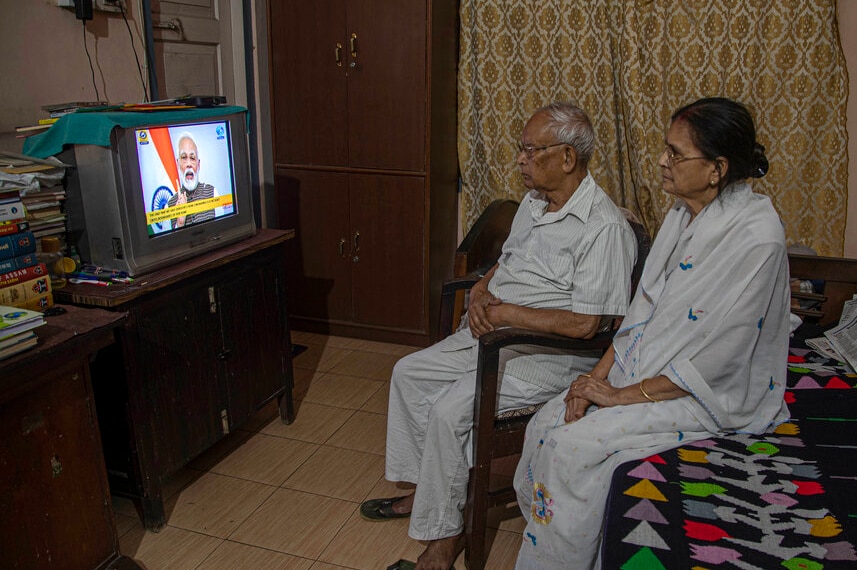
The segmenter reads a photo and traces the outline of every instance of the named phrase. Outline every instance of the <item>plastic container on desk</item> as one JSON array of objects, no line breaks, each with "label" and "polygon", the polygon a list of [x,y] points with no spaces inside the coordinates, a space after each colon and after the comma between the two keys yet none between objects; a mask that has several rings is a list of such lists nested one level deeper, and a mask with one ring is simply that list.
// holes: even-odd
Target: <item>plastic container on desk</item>
[{"label": "plastic container on desk", "polygon": [[37,256],[40,262],[44,263],[47,267],[51,282],[52,289],[58,289],[63,287],[67,284],[65,257],[61,249],[61,244],[59,238],[53,237],[45,237],[41,239],[41,251]]}]

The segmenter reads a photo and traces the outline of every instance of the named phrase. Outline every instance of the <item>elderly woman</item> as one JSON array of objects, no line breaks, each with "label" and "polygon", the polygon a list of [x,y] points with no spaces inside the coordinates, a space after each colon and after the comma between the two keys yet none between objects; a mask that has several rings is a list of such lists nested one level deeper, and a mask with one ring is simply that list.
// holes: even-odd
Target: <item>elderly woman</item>
[{"label": "elderly woman", "polygon": [[553,398],[531,421],[515,480],[519,503],[528,522],[517,562],[517,569],[580,569],[598,567],[600,534],[612,473],[619,464],[653,455],[687,442],[732,432],[761,433],[788,419],[784,396],[789,328],[789,282],[786,250],[782,225],[768,198],[754,193],[745,179],[764,176],[768,166],[763,147],[756,142],[754,122],[744,105],[722,98],[707,98],[679,109],[673,116],[660,160],[664,190],[677,198],[658,233],[628,313],[609,350],[590,373],[577,377],[566,394]]}]

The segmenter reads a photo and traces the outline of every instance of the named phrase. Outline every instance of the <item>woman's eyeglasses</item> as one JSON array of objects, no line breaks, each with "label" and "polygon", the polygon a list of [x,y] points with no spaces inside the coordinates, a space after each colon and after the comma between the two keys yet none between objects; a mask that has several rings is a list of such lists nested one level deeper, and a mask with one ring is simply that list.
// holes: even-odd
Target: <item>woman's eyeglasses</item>
[{"label": "woman's eyeglasses", "polygon": [[666,153],[667,159],[667,166],[672,169],[674,165],[683,161],[701,159],[708,159],[704,156],[693,156],[689,157],[680,155],[675,153],[670,147],[665,147],[663,152]]}]

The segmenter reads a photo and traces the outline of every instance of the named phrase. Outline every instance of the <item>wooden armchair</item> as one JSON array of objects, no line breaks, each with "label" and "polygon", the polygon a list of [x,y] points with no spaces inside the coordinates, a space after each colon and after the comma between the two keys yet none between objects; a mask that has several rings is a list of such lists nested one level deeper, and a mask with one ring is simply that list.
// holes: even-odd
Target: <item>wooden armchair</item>
[{"label": "wooden armchair", "polygon": [[[464,514],[466,540],[465,561],[469,570],[482,570],[487,557],[486,537],[488,508],[516,501],[515,491],[511,486],[498,489],[490,489],[491,460],[521,453],[527,423],[539,407],[533,406],[496,415],[497,401],[499,354],[501,349],[515,345],[533,345],[572,352],[584,350],[607,350],[612,340],[613,332],[598,333],[594,338],[586,340],[516,328],[504,328],[480,337],[477,367],[476,398],[474,408],[473,461],[470,473],[467,501]],[[446,283],[442,291],[440,327],[440,339],[449,334],[457,326],[462,304],[462,291],[471,288],[497,260],[508,233],[518,203],[509,200],[494,202],[485,210],[459,247],[456,257],[467,261],[460,266],[467,273]],[[651,244],[651,239],[643,226],[626,212],[638,241],[638,258],[632,274],[632,282],[635,287]]]},{"label": "wooden armchair", "polygon": [[502,250],[502,246],[509,234],[511,225],[519,205],[517,201],[500,199],[492,202],[482,213],[456,250],[453,272],[453,280],[445,284],[442,290],[442,300],[438,339],[442,339],[452,333],[457,327],[464,310],[464,293],[478,281],[496,262]]}]

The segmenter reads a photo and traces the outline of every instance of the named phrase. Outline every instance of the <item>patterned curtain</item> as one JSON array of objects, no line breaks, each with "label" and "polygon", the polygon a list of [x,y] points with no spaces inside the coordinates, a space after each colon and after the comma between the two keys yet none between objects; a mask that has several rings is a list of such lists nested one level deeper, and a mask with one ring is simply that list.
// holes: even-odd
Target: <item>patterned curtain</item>
[{"label": "patterned curtain", "polygon": [[764,145],[772,167],[766,177],[754,182],[755,191],[770,195],[784,222],[788,242],[808,245],[823,255],[843,254],[847,194],[846,69],[839,42],[834,0],[581,0],[461,0],[461,47],[459,69],[459,157],[462,174],[462,222],[467,230],[487,204],[498,197],[520,198],[525,191],[515,163],[515,144],[531,111],[556,99],[575,100],[591,117],[599,143],[589,170],[618,204],[636,212],[654,235],[673,199],[661,190],[658,158],[672,111],[703,96],[727,96],[747,104],[756,119],[759,142]]}]

